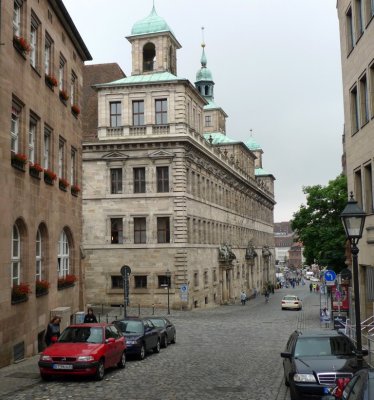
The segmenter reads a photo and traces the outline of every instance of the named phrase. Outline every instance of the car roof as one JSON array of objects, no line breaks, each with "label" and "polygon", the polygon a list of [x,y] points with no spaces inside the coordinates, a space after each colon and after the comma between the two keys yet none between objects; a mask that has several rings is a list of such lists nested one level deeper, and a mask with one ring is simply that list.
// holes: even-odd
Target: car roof
[{"label": "car roof", "polygon": [[91,323],[73,324],[69,325],[68,327],[78,328],[79,327],[104,327],[114,325],[111,323],[107,323],[101,322],[103,323]]},{"label": "car roof", "polygon": [[338,332],[334,330],[323,331],[315,330],[308,330],[308,331],[301,332],[303,331],[294,331],[299,335],[297,336],[304,337],[341,337],[341,336],[349,338],[341,332]]}]

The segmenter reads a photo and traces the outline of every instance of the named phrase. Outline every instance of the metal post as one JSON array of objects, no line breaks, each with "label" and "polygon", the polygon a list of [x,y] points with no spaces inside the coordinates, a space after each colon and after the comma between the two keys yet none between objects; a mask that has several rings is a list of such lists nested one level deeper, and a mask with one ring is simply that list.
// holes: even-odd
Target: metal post
[{"label": "metal post", "polygon": [[126,302],[127,304],[126,297],[126,273],[123,277],[123,281],[124,297],[124,318],[128,317],[127,316],[127,307],[125,306],[127,306]]},{"label": "metal post", "polygon": [[168,301],[168,310],[167,312],[169,316],[170,314],[170,299],[169,295],[170,285],[170,281],[168,281],[167,291]]},{"label": "metal post", "polygon": [[351,241],[351,249],[353,265],[354,294],[355,298],[355,321],[356,325],[357,357],[357,361],[358,367],[360,370],[363,366],[362,342],[361,333],[360,303],[359,285],[358,268],[358,254],[359,250],[353,238]]}]

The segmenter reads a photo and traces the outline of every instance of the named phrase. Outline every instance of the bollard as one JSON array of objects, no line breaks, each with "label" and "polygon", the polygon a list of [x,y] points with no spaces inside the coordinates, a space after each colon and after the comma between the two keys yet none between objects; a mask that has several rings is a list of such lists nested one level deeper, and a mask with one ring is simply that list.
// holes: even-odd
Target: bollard
[{"label": "bollard", "polygon": [[104,306],[102,302],[101,307],[101,314],[103,315],[104,314],[103,310]]},{"label": "bollard", "polygon": [[106,323],[109,323],[109,318],[107,313],[106,316]]},{"label": "bollard", "polygon": [[152,315],[155,315],[155,307],[153,303],[152,310]]},{"label": "bollard", "polygon": [[98,321],[100,324],[101,320],[101,315],[99,312],[98,317]]}]

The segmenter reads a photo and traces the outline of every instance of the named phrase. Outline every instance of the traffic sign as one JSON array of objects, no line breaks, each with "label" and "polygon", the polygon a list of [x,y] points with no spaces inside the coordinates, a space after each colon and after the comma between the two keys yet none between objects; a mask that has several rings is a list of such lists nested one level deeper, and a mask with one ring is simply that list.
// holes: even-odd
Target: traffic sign
[{"label": "traffic sign", "polygon": [[122,266],[120,271],[122,276],[125,277],[131,274],[131,268],[129,266],[125,265],[123,266]]},{"label": "traffic sign", "polygon": [[325,270],[324,277],[326,282],[334,282],[336,278],[336,274],[335,272],[331,270],[327,270],[326,272]]},{"label": "traffic sign", "polygon": [[188,293],[188,284],[181,284],[180,289],[181,294],[185,294]]}]

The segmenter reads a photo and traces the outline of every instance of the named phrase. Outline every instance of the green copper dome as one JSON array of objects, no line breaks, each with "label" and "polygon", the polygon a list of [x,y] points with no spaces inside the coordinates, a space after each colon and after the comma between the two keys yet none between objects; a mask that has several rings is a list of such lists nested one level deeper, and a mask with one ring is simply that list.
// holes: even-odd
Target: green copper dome
[{"label": "green copper dome", "polygon": [[235,142],[224,134],[220,132],[214,132],[210,133],[204,133],[204,138],[208,141],[215,145],[227,143],[235,143]]},{"label": "green copper dome", "polygon": [[131,35],[140,35],[161,32],[168,32],[166,31],[172,32],[170,28],[166,22],[163,18],[157,15],[154,5],[149,16],[139,21],[134,24],[131,31]]},{"label": "green copper dome", "polygon": [[250,139],[245,142],[245,144],[251,151],[256,150],[260,150],[262,149],[260,145],[252,138],[254,137],[250,137]]},{"label": "green copper dome", "polygon": [[205,49],[204,51],[205,44],[203,44],[202,47],[203,47],[201,59],[201,68],[197,71],[196,76],[196,82],[205,81],[213,81],[213,79],[211,71],[206,67],[207,63],[207,59],[205,53]]}]

